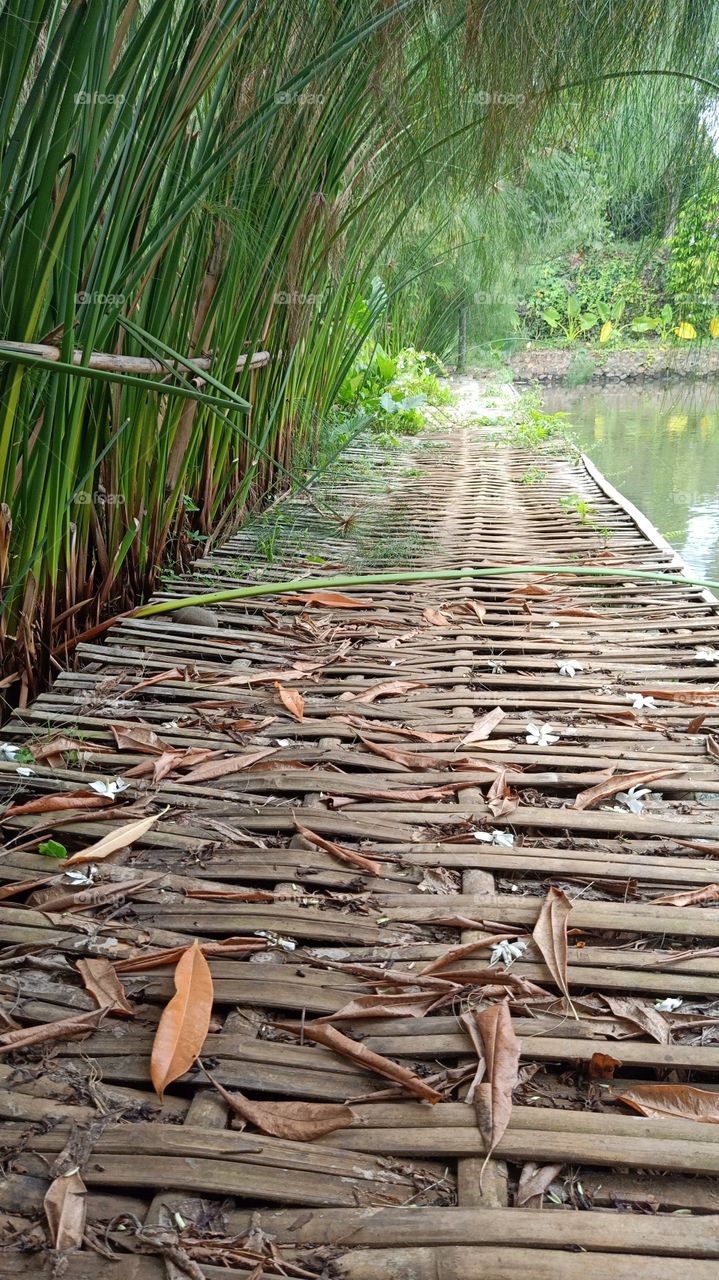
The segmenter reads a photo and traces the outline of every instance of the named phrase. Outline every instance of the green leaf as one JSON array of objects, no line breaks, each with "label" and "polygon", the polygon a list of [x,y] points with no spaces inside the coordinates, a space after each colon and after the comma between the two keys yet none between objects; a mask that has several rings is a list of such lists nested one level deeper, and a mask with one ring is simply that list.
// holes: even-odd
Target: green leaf
[{"label": "green leaf", "polygon": [[58,859],[63,859],[68,857],[68,853],[66,848],[61,842],[51,839],[40,844],[37,851],[42,855]]},{"label": "green leaf", "polygon": [[546,324],[550,326],[553,329],[557,327],[560,322],[560,316],[556,309],[549,307],[542,313],[542,317]]}]

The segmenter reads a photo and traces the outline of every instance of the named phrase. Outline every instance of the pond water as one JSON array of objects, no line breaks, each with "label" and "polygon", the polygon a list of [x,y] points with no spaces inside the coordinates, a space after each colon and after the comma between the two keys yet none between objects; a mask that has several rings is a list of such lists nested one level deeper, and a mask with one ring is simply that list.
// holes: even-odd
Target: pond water
[{"label": "pond water", "polygon": [[542,394],[542,408],[547,412],[566,411],[577,443],[612,483],[645,514],[699,576],[719,581],[719,383],[646,384],[636,388],[547,388]]}]

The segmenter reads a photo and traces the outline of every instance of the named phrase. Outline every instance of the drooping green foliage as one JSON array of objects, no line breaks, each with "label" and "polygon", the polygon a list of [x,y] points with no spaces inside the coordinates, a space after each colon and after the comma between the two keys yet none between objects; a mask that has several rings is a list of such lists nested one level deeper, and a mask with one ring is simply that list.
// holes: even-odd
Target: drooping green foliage
[{"label": "drooping green foliage", "polygon": [[[464,239],[476,246],[486,279],[496,279],[498,203],[532,208],[526,169],[533,147],[561,144],[623,101],[630,75],[652,63],[702,76],[711,60],[713,5],[680,0],[668,15],[651,0],[618,5],[530,0],[334,0],[266,0],[105,0],[101,3],[11,0],[0,6],[0,342],[54,347],[54,360],[5,345],[0,352],[0,577],[5,670],[21,673],[22,695],[106,612],[123,607],[151,588],[160,563],[184,563],[198,537],[222,536],[268,493],[289,483],[298,458],[311,457],[323,424],[372,332],[393,357],[401,346],[437,347],[467,282],[459,257]],[[253,372],[251,357],[268,350],[270,361]],[[384,281],[386,296],[372,298],[376,276]],[[443,270],[450,282],[434,294]]]}]

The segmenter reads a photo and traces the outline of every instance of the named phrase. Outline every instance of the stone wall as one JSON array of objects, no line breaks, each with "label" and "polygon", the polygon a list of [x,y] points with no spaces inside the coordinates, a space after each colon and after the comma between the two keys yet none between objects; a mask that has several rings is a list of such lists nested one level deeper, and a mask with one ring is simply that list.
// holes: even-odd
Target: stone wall
[{"label": "stone wall", "polygon": [[576,379],[577,384],[601,382],[614,383],[672,378],[704,378],[719,375],[719,343],[695,348],[659,347],[605,351],[580,347],[565,349],[536,348],[520,352],[508,360],[516,383],[565,383],[569,374],[569,383],[574,381],[573,370],[594,364],[594,370],[590,377],[584,375]]}]

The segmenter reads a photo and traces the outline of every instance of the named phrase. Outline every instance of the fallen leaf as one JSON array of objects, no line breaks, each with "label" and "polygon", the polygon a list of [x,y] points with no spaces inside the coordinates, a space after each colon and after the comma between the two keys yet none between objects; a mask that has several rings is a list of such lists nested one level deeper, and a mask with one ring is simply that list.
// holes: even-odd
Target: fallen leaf
[{"label": "fallen leaf", "polygon": [[380,864],[352,850],[347,849],[318,835],[295,821],[296,829],[301,836],[311,843],[336,857],[341,861],[357,867],[374,876],[380,877],[382,873]]},{"label": "fallen leaf", "polygon": [[197,782],[210,780],[231,775],[249,768],[249,766],[266,757],[277,753],[278,748],[266,748],[243,755],[236,755],[208,761],[184,775],[184,782]]},{"label": "fallen leaf", "polygon": [[572,907],[571,901],[563,891],[551,885],[544,901],[532,934],[533,941],[537,947],[553,979],[565,997],[574,1016],[577,1016],[570,997],[568,983],[568,970],[567,923]]},{"label": "fallen leaf", "polygon": [[19,805],[11,805],[4,812],[3,817],[21,816],[27,814],[40,814],[71,809],[92,809],[108,807],[108,798],[82,791],[54,795],[43,796]]},{"label": "fallen leaf", "polygon": [[697,889],[681,892],[650,899],[651,905],[671,905],[683,907],[698,904],[704,902],[711,902],[719,899],[719,883],[714,883]]},{"label": "fallen leaf", "polygon": [[19,882],[11,883],[0,888],[0,901],[6,900],[23,892],[28,892],[39,887],[47,885],[58,879],[56,875],[50,875],[31,880]]},{"label": "fallen leaf", "polygon": [[428,687],[423,682],[394,680],[383,682],[366,690],[356,693],[346,693],[340,696],[340,701],[351,701],[364,704],[370,704],[381,697],[398,696],[415,689]]},{"label": "fallen leaf", "polygon": [[94,844],[73,855],[64,863],[65,867],[101,860],[122,849],[127,847],[143,836],[158,819],[161,815],[157,814],[125,825],[115,830]]},{"label": "fallen leaf", "polygon": [[62,765],[64,753],[73,751],[79,753],[106,754],[111,752],[110,748],[102,745],[78,739],[73,739],[65,735],[60,734],[48,742],[29,744],[29,749],[36,763],[47,762],[51,766]]},{"label": "fallen leaf", "polygon": [[308,605],[316,605],[334,608],[375,608],[374,602],[369,599],[365,600],[335,592],[323,591],[313,591],[288,595],[283,598],[292,603],[302,603]]},{"label": "fallen leaf", "polygon": [[520,1052],[520,1046],[513,1029],[508,1003],[502,1000],[479,1012],[473,1011],[472,1016],[481,1041],[487,1076],[476,1086],[473,1099],[479,1130],[484,1142],[486,1154],[483,1168],[506,1130],[512,1112],[512,1092],[517,1083]]},{"label": "fallen leaf", "polygon": [[663,778],[680,774],[686,771],[682,768],[665,768],[653,770],[639,771],[626,774],[616,775],[597,785],[579,793],[571,807],[578,810],[586,810],[602,800],[611,798],[620,792],[626,791],[632,788],[651,784]]},{"label": "fallen leaf", "polygon": [[[185,947],[163,949],[114,962],[115,972],[140,972],[159,967],[165,967],[177,963],[188,948]],[[220,957],[242,955],[267,949],[267,942],[263,939],[232,937],[219,941],[199,944],[204,957],[215,956]]]},{"label": "fallen leaf", "polygon": [[456,735],[451,733],[436,733],[394,725],[387,722],[370,720],[359,716],[335,716],[329,717],[330,720],[347,724],[366,731],[376,730],[388,736],[396,736],[432,744],[450,742],[456,739]]},{"label": "fallen leaf", "polygon": [[714,737],[708,736],[706,740],[706,749],[707,755],[715,759],[719,759],[719,739]]},{"label": "fallen leaf", "polygon": [[356,1116],[349,1107],[343,1104],[296,1102],[260,1102],[249,1099],[239,1092],[229,1092],[210,1075],[206,1073],[214,1086],[234,1113],[266,1134],[291,1141],[308,1142],[338,1130],[351,1127]]},{"label": "fallen leaf", "polygon": [[441,627],[447,626],[449,622],[447,615],[430,607],[426,607],[422,612],[422,616],[427,623],[432,626]]},{"label": "fallen leaf", "polygon": [[506,770],[502,768],[495,778],[487,794],[487,800],[490,811],[495,818],[502,816],[514,810],[517,806],[517,801],[508,788],[506,780]]},{"label": "fallen leaf", "polygon": [[125,692],[124,697],[128,698],[134,693],[143,689],[165,681],[173,680],[177,680],[185,682],[187,678],[187,671],[176,667],[159,673],[142,681],[135,685]]},{"label": "fallen leaf", "polygon": [[649,696],[659,700],[677,701],[683,703],[699,705],[707,705],[712,707],[719,706],[719,691],[703,689],[670,688],[664,687],[659,689],[641,689],[637,691],[644,697]]},{"label": "fallen leaf", "polygon": [[129,1004],[123,987],[110,960],[103,958],[78,959],[76,966],[81,976],[86,989],[95,1001],[99,1008],[105,1008],[115,1014],[134,1017],[136,1013]]},{"label": "fallen leaf", "polygon": [[687,727],[687,733],[693,734],[698,733],[706,717],[706,713],[702,713],[691,720]]},{"label": "fallen leaf", "polygon": [[277,689],[279,698],[282,704],[297,721],[302,722],[304,718],[304,700],[302,696],[298,691],[285,689],[279,682],[275,682],[275,688]]},{"label": "fallen leaf", "polygon": [[361,1066],[395,1082],[415,1096],[432,1103],[439,1103],[443,1096],[418,1076],[404,1067],[370,1050],[362,1044],[351,1039],[333,1027],[314,1023],[304,1024],[303,1033],[305,1038],[324,1045]]},{"label": "fallen leaf", "polygon": [[474,722],[472,729],[461,741],[461,745],[464,746],[487,739],[500,722],[505,718],[506,714],[500,707],[496,707]]},{"label": "fallen leaf", "polygon": [[468,600],[463,602],[462,606],[463,610],[474,614],[480,622],[482,622],[487,612],[487,607],[473,600]]},{"label": "fallen leaf", "polygon": [[54,1179],[47,1190],[43,1203],[53,1248],[58,1252],[63,1253],[80,1248],[83,1241],[86,1217],[87,1199],[87,1190],[77,1168]]},{"label": "fallen leaf", "polygon": [[420,971],[420,976],[428,976],[438,972],[460,959],[464,959],[480,950],[490,950],[500,942],[518,938],[519,934],[515,931],[497,934],[478,940],[458,945],[451,948],[428,966]]},{"label": "fallen leaf", "polygon": [[187,1071],[200,1053],[209,1029],[213,1000],[213,983],[209,967],[196,938],[191,947],[185,950],[177,965],[174,976],[175,994],[163,1011],[154,1039],[151,1057],[151,1077],[153,1086],[161,1101],[166,1087]]},{"label": "fallen leaf", "polygon": [[675,1117],[694,1120],[703,1123],[719,1124],[719,1094],[686,1085],[656,1084],[631,1086],[613,1097],[647,1117]]},{"label": "fallen leaf", "polygon": [[523,1207],[541,1209],[544,1193],[561,1172],[563,1165],[559,1164],[544,1166],[539,1166],[533,1163],[526,1163],[522,1168],[519,1179],[515,1199],[515,1208]]},{"label": "fallen leaf", "polygon": [[100,1026],[109,1011],[106,1007],[52,1022],[25,1027],[0,1034],[0,1054],[44,1042],[58,1039],[65,1040],[84,1035]]},{"label": "fallen leaf", "polygon": [[434,1006],[443,1002],[448,998],[453,998],[453,989],[448,994],[435,991],[397,995],[372,995],[356,997],[336,1012],[316,1020],[319,1024],[337,1021],[351,1021],[368,1018],[421,1017]]},{"label": "fallen leaf", "polygon": [[165,751],[173,751],[172,747],[163,742],[150,725],[139,724],[110,724],[110,729],[114,737],[119,750],[128,750],[142,753],[161,754]]},{"label": "fallen leaf", "polygon": [[631,996],[625,997],[601,992],[599,998],[610,1010],[614,1015],[644,1032],[658,1043],[669,1043],[671,1038],[671,1024],[654,1005]]},{"label": "fallen leaf", "polygon": [[622,1066],[622,1061],[611,1056],[600,1052],[594,1052],[587,1066],[587,1075],[590,1080],[609,1080],[613,1078],[616,1069]]}]

